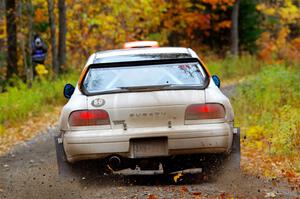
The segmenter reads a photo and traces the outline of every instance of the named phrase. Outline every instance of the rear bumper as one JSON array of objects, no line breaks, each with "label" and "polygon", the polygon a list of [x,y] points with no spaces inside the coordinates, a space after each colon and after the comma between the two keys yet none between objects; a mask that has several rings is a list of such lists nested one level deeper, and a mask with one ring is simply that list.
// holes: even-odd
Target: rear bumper
[{"label": "rear bumper", "polygon": [[134,158],[130,149],[130,140],[138,138],[167,137],[167,141],[168,155],[190,154],[201,153],[223,153],[230,152],[232,144],[234,128],[233,128],[231,123],[219,123],[215,124],[187,125],[181,127],[167,128],[168,127],[146,128],[140,128],[124,130],[99,130],[77,131],[68,131],[63,133],[62,141],[64,146],[64,148],[68,161],[73,162],[81,160],[104,158],[113,154],[128,158]]}]

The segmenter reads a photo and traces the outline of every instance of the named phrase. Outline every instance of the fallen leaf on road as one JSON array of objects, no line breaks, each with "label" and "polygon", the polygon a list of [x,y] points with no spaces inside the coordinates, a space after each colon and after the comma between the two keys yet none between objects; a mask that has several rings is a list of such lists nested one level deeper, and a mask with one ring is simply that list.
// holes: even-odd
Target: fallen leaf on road
[{"label": "fallen leaf on road", "polygon": [[192,194],[195,196],[200,196],[201,194],[201,192],[193,192]]},{"label": "fallen leaf on road", "polygon": [[[297,170],[297,164],[299,165],[297,157],[293,156],[281,155],[277,155],[271,154],[264,150],[259,150],[251,145],[250,141],[248,139],[248,143],[242,143],[242,147],[241,166],[243,172],[256,176],[258,179],[262,178],[266,178],[272,180],[272,186],[278,186],[277,182],[287,180],[290,187],[296,188],[300,189],[299,183],[300,179],[300,174]],[[265,143],[264,148],[267,148],[267,145]]]},{"label": "fallen leaf on road", "polygon": [[276,197],[276,193],[274,192],[268,192],[267,194],[266,192],[265,198],[275,198]]},{"label": "fallen leaf on road", "polygon": [[227,198],[226,197],[225,193],[224,192],[220,194],[220,198],[223,199]]},{"label": "fallen leaf on road", "polygon": [[157,199],[157,197],[155,195],[151,194],[148,196],[148,199]]},{"label": "fallen leaf on road", "polygon": [[177,174],[173,177],[175,183],[177,183],[177,182],[180,178],[181,177],[184,175],[181,173],[179,173]]},{"label": "fallen leaf on road", "polygon": [[181,187],[181,191],[184,192],[188,192],[188,191],[187,187],[183,186],[185,187]]},{"label": "fallen leaf on road", "polygon": [[123,187],[118,187],[116,188],[120,191],[125,191],[127,190]]}]

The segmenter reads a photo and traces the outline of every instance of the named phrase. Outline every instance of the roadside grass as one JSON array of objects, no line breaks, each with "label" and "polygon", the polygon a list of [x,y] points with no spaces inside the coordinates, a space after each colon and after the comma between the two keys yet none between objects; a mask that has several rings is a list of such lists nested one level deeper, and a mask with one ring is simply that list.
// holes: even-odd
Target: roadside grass
[{"label": "roadside grass", "polygon": [[236,122],[245,128],[245,135],[250,139],[258,141],[256,148],[262,146],[261,142],[265,142],[270,146],[266,149],[271,153],[280,154],[295,154],[300,152],[300,116],[300,88],[298,82],[300,82],[300,68],[287,68],[279,66],[268,66],[254,76],[250,77],[237,87],[237,95],[235,95],[232,101],[235,110],[239,110],[236,113]]},{"label": "roadside grass", "polygon": [[0,46],[0,92],[2,92],[3,88],[3,86],[1,85],[3,85],[5,81],[6,69],[4,66],[5,66],[6,57],[6,53],[4,52],[3,51]]},{"label": "roadside grass", "polygon": [[300,159],[299,157],[300,151],[300,89],[299,85],[300,79],[300,65],[295,65],[291,67],[277,66],[266,66],[258,73],[245,79],[241,84],[237,86],[236,95],[231,99],[235,112],[235,121],[236,125],[241,127],[243,140],[242,139],[244,153],[243,155],[244,161],[243,168],[251,173],[268,177],[285,177],[289,179],[293,179],[295,184],[300,184]]},{"label": "roadside grass", "polygon": [[245,55],[238,58],[232,57],[233,56],[228,56],[223,59],[211,57],[206,61],[206,65],[207,65],[212,75],[215,74],[219,76],[221,80],[221,81],[228,82],[234,82],[248,76],[256,73],[261,70],[261,69],[264,65],[264,63],[260,61],[254,56],[249,55]]},{"label": "roadside grass", "polygon": [[55,106],[60,105],[66,102],[63,96],[63,89],[64,85],[68,82],[75,84],[78,78],[78,73],[73,71],[67,74],[63,74],[56,80],[40,79],[34,81],[31,88],[28,88],[27,85],[20,80],[16,79],[13,87],[8,87],[6,92],[0,94],[0,108],[1,112],[0,117],[0,136],[5,133],[6,128],[14,126],[16,123],[24,121],[36,116],[41,116],[42,118],[43,113],[50,112]]}]

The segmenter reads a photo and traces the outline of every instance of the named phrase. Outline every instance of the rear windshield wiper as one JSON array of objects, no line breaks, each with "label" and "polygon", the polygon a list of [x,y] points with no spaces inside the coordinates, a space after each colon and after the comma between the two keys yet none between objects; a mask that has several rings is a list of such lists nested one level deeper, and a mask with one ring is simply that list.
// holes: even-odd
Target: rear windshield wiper
[{"label": "rear windshield wiper", "polygon": [[121,87],[117,87],[120,89],[130,91],[144,90],[148,90],[165,89],[181,89],[196,88],[201,86],[199,85],[187,85],[171,84],[163,84],[161,85],[153,85],[139,86],[135,86]]},{"label": "rear windshield wiper", "polygon": [[163,85],[152,85],[138,86],[134,86],[122,87],[118,87],[119,89],[131,91],[142,90],[151,90],[160,89],[167,88],[171,86],[170,84],[167,84]]},{"label": "rear windshield wiper", "polygon": [[116,87],[115,89],[99,91],[100,92],[91,92],[90,90],[90,94],[105,94],[118,93],[136,91],[145,91],[164,90],[174,90],[179,89],[177,90],[184,89],[201,89],[201,85],[197,85],[193,84],[189,85],[171,84],[164,84],[160,85],[155,85],[137,86],[120,87]]},{"label": "rear windshield wiper", "polygon": [[176,84],[172,84],[167,87],[164,88],[169,89],[198,89],[202,86],[201,85],[193,84],[182,84],[184,85]]}]

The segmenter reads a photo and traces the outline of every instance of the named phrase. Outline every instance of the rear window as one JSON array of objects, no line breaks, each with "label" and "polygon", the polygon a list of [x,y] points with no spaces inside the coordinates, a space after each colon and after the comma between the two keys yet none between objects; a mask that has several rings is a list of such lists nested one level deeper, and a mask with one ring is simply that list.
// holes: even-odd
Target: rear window
[{"label": "rear window", "polygon": [[197,61],[192,63],[178,63],[174,64],[152,65],[121,67],[90,68],[83,82],[83,86],[84,90],[91,94],[96,93],[128,92],[143,90],[159,90],[192,89],[200,89],[205,86],[206,78],[206,73]]}]

